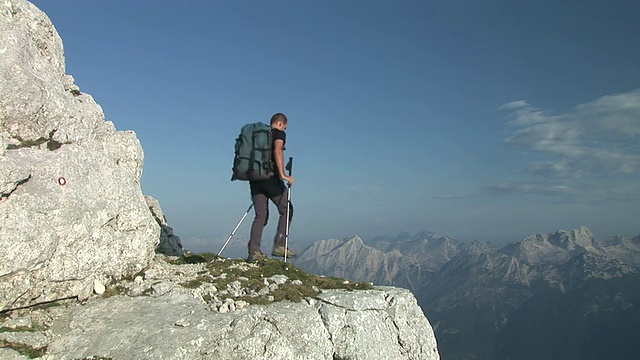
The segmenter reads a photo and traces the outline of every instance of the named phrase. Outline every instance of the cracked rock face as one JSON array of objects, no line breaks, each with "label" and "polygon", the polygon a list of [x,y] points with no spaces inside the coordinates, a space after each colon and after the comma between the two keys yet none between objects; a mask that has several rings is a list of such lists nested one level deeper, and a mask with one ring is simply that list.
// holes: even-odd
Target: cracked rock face
[{"label": "cracked rock face", "polygon": [[[263,305],[251,305],[229,298],[218,307],[204,301],[200,289],[185,289],[178,286],[167,286],[164,292],[152,291],[149,296],[118,296],[107,298],[94,298],[85,305],[66,308],[53,308],[46,333],[48,339],[47,356],[57,359],[75,359],[99,356],[108,358],[189,359],[216,359],[220,360],[245,359],[329,360],[336,359],[409,359],[438,360],[439,356],[433,331],[418,305],[415,298],[408,290],[390,287],[379,287],[373,290],[325,290],[317,297],[297,303],[286,301]],[[176,272],[174,266],[162,265],[158,262],[152,266],[154,277],[145,272],[145,280],[138,280],[139,283],[150,281],[167,284],[179,281],[164,277]],[[181,265],[179,272],[190,278],[201,269],[202,265]],[[287,282],[286,276],[275,276],[265,280],[271,283]]]},{"label": "cracked rock face", "polygon": [[[341,359],[438,360],[439,356],[433,331],[410,292],[399,288],[384,287],[373,290],[346,292],[342,290],[327,290],[325,300],[309,300],[298,303],[284,302],[267,305],[251,305],[229,312],[212,312],[211,308],[195,297],[179,292],[171,292],[155,297],[132,297],[121,296],[104,299],[95,299],[82,306],[52,309],[51,325],[47,330],[47,359],[83,359],[95,356],[117,359],[135,358],[156,359],[206,359],[229,360],[241,359],[324,360]],[[384,300],[384,307],[377,304],[368,310],[356,310],[331,301],[342,296],[357,298],[363,296],[363,302],[377,296]]]},{"label": "cracked rock face", "polygon": [[149,211],[139,184],[143,162],[143,150],[134,132],[116,131],[112,123],[105,120],[101,107],[89,95],[80,92],[72,77],[66,74],[62,42],[54,27],[46,15],[29,2],[21,0],[10,0],[0,3],[0,140],[0,290],[0,309],[13,308],[66,297],[86,297],[92,292],[95,279],[104,282],[139,272],[153,256],[160,234],[160,228]]},{"label": "cracked rock face", "polygon": [[[205,359],[228,360],[237,359],[304,360],[313,359],[332,360],[339,359],[438,360],[439,356],[433,330],[412,293],[405,289],[382,287],[365,290],[318,289],[315,295],[303,298],[298,302],[269,300],[267,305],[257,300],[268,298],[280,286],[309,286],[295,277],[307,278],[300,271],[284,267],[290,276],[278,272],[271,264],[259,264],[220,258],[208,262],[176,265],[177,258],[158,254],[145,270],[135,277],[110,284],[107,289],[110,294],[96,295],[81,303],[70,300],[57,302],[59,306],[19,309],[0,319],[0,328],[7,330],[0,334],[0,339],[28,346],[41,352],[43,359]],[[20,355],[8,349],[0,358]],[[252,280],[245,278],[244,274],[253,274]],[[193,284],[189,281],[197,278],[203,280]],[[204,274],[210,274],[209,282],[204,279]]]}]

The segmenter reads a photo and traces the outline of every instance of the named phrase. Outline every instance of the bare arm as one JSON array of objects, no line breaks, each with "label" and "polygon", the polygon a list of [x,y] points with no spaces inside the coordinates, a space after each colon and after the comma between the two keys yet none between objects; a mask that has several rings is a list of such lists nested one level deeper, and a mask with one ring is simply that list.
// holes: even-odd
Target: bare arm
[{"label": "bare arm", "polygon": [[286,181],[291,185],[292,185],[294,181],[293,177],[289,176],[285,173],[284,156],[284,142],[280,139],[276,139],[274,143],[274,153],[275,161],[279,174],[278,173],[279,178]]}]

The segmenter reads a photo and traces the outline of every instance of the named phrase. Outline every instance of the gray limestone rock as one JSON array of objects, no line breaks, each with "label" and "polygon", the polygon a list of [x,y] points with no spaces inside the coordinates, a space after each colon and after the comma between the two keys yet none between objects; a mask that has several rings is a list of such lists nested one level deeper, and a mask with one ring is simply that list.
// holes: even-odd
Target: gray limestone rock
[{"label": "gray limestone rock", "polygon": [[17,343],[26,344],[36,349],[41,348],[47,346],[48,341],[46,337],[43,333],[39,332],[2,332],[0,335],[0,339],[12,343]]},{"label": "gray limestone rock", "polygon": [[[234,301],[225,301],[225,311],[213,312],[201,301],[188,294],[173,292],[157,297],[139,297],[133,298],[121,296],[104,299],[94,299],[84,306],[71,308],[60,314],[47,331],[53,341],[48,344],[47,356],[56,359],[74,359],[99,356],[117,359],[126,358],[171,359],[305,359],[439,359],[432,328],[408,290],[386,287],[374,290],[347,292],[329,289],[320,300],[297,303],[281,302],[266,306],[237,306],[231,311]],[[345,298],[353,298],[352,304],[363,304],[352,308],[345,304]],[[373,300],[370,306],[363,305]]]},{"label": "gray limestone rock", "polygon": [[[328,290],[297,303],[287,301],[273,302],[269,305],[256,305],[236,297],[219,297],[202,276],[212,264],[218,270],[226,263],[229,268],[246,268],[242,263],[220,259],[207,263],[177,265],[168,257],[158,254],[149,264],[150,270],[155,270],[155,279],[146,279],[141,276],[111,284],[112,295],[94,296],[82,303],[70,300],[59,302],[59,306],[17,310],[0,322],[0,327],[12,329],[3,336],[10,341],[45,350],[44,360],[100,358],[125,359],[337,359],[415,359],[434,360],[439,358],[432,328],[408,290],[390,287],[381,287],[370,290]],[[126,289],[139,288],[150,289],[162,284],[162,292],[143,291],[134,296]],[[241,293],[261,280],[242,277]],[[195,287],[188,281],[199,278],[205,281]],[[273,278],[284,279],[285,275],[273,274]],[[256,263],[245,266],[256,269]],[[114,295],[114,289],[125,295]],[[17,355],[6,351],[6,357]]]},{"label": "gray limestone rock", "polygon": [[0,310],[68,297],[89,297],[93,291],[94,279],[103,283],[139,272],[153,256],[160,234],[159,227],[151,215],[140,188],[143,158],[141,145],[132,131],[116,131],[114,125],[105,119],[101,108],[89,94],[80,93],[71,76],[65,74],[62,41],[47,16],[28,1],[8,0],[0,4],[0,185]]},{"label": "gray limestone rock", "polygon": [[0,359],[7,360],[26,360],[31,359],[27,356],[21,355],[20,353],[11,349],[7,348],[0,348]]}]

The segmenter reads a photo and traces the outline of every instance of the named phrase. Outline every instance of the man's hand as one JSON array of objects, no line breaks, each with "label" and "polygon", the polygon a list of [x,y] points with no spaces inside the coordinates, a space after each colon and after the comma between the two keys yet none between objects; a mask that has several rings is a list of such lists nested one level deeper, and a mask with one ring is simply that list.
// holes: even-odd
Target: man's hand
[{"label": "man's hand", "polygon": [[285,181],[286,181],[289,186],[292,186],[294,182],[294,178],[291,176],[285,175],[281,175],[281,179]]}]

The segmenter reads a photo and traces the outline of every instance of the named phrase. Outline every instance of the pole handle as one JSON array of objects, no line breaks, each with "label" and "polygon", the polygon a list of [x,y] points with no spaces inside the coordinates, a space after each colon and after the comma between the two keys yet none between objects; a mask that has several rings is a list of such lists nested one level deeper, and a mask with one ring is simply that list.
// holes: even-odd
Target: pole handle
[{"label": "pole handle", "polygon": [[[293,161],[293,157],[289,157],[289,159],[286,165],[285,166],[285,170],[289,171],[288,172],[288,175],[291,176],[292,174]],[[287,184],[288,187],[291,187],[291,184]]]},{"label": "pole handle", "polygon": [[285,166],[285,170],[287,170],[288,172],[289,177],[292,173],[293,161],[293,157],[289,157],[289,159],[286,165]]}]

